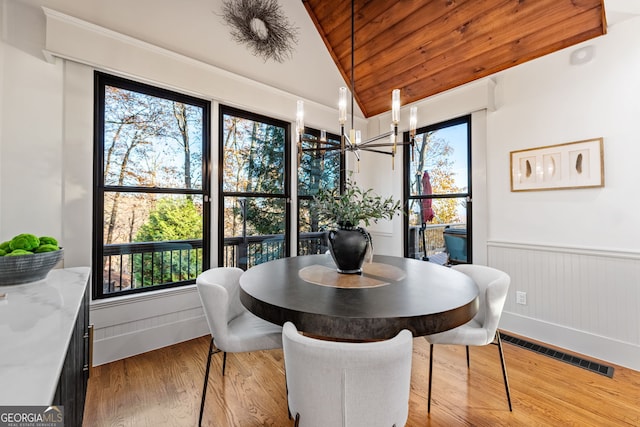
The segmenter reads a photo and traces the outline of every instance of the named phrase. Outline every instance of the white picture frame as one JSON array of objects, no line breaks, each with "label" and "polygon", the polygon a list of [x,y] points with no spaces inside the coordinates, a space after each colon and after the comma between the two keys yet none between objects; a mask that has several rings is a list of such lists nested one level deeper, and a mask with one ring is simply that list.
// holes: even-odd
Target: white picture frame
[{"label": "white picture frame", "polygon": [[514,151],[510,151],[511,192],[588,188],[604,187],[604,164],[603,137],[592,139]]}]

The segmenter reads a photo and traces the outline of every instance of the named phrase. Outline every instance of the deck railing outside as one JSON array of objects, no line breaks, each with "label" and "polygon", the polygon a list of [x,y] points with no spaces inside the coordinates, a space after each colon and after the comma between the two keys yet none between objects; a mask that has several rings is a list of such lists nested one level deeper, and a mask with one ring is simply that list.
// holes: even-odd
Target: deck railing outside
[{"label": "deck railing outside", "polygon": [[132,289],[169,284],[193,282],[202,269],[202,240],[189,240],[116,244],[105,245],[103,251],[103,292],[107,294]]},{"label": "deck railing outside", "polygon": [[[134,243],[105,245],[103,251],[104,268],[103,273],[103,293],[108,294],[143,287],[182,283],[193,283],[202,270],[202,240],[182,240],[151,243]],[[238,267],[245,270],[261,263],[282,258],[285,252],[284,235],[268,235],[224,238],[224,266]],[[326,240],[322,231],[312,233],[300,233],[298,242],[299,253],[303,255],[324,253],[327,249]]]},{"label": "deck railing outside", "polygon": [[[284,237],[281,233],[277,235],[268,235],[224,238],[224,265],[241,268],[245,270],[259,264],[284,257]],[[328,249],[324,232],[299,233],[298,246],[300,255],[317,254],[323,253]]]},{"label": "deck railing outside", "polygon": [[[103,292],[107,294],[126,290],[160,285],[193,283],[203,267],[202,252],[202,240],[183,240],[152,243],[134,243],[105,245],[104,249]],[[224,238],[223,266],[240,267],[245,270],[259,264],[284,257],[285,251],[284,234]],[[439,256],[446,261],[446,253],[443,232],[446,227],[461,227],[465,224],[453,223],[451,224],[429,224],[424,227],[414,227],[410,229],[409,256],[413,258],[435,258]],[[302,255],[325,253],[328,248],[325,233],[321,232],[300,233],[298,240],[298,253]]]},{"label": "deck railing outside", "polygon": [[466,227],[465,223],[446,223],[442,224],[427,224],[423,226],[414,226],[410,227],[409,240],[409,257],[421,259],[428,258],[440,259],[446,262],[446,248],[444,240],[444,231],[447,227],[454,228]]}]

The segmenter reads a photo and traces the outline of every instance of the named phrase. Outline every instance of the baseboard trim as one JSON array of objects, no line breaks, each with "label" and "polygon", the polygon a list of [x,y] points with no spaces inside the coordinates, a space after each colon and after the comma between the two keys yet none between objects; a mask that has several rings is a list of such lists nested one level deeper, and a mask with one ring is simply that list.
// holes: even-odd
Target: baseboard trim
[{"label": "baseboard trim", "polygon": [[[607,362],[635,370],[640,372],[640,347],[627,343],[573,329],[508,312],[503,312],[499,328],[506,333],[511,333]],[[97,366],[199,337],[210,333],[204,315],[182,320],[152,328],[140,330],[95,341],[94,345],[93,366]]]},{"label": "baseboard trim", "polygon": [[171,323],[162,324],[157,327],[140,330],[95,341],[94,343],[93,366],[97,366],[126,358],[199,337],[210,333],[205,317],[203,315],[195,318],[184,319]]},{"label": "baseboard trim", "polygon": [[500,329],[506,333],[511,332],[515,334],[590,357],[635,370],[640,372],[640,346],[636,346],[629,343],[623,342],[550,323],[508,312],[503,312],[500,323]]}]

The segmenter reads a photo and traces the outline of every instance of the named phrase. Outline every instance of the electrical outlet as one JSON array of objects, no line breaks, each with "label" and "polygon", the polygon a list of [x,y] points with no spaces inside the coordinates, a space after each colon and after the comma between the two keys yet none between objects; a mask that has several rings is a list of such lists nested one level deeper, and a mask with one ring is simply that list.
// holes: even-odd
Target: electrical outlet
[{"label": "electrical outlet", "polygon": [[516,291],[516,302],[517,304],[526,305],[527,303],[527,297],[526,292],[522,291]]}]

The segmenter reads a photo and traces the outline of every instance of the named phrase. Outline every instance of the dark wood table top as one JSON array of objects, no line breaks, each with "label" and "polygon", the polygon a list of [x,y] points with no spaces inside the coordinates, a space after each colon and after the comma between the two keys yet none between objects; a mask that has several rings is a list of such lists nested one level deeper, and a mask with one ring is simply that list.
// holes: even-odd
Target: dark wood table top
[{"label": "dark wood table top", "polygon": [[403,329],[408,329],[416,336],[428,335],[454,328],[471,320],[478,311],[478,289],[471,278],[455,270],[424,261],[407,258],[375,255],[372,264],[365,264],[363,275],[343,275],[335,272],[335,264],[329,254],[290,257],[264,263],[248,269],[240,278],[240,300],[254,314],[273,323],[282,325],[287,321],[293,322],[300,331],[313,335],[336,339],[357,340],[389,339]]}]

